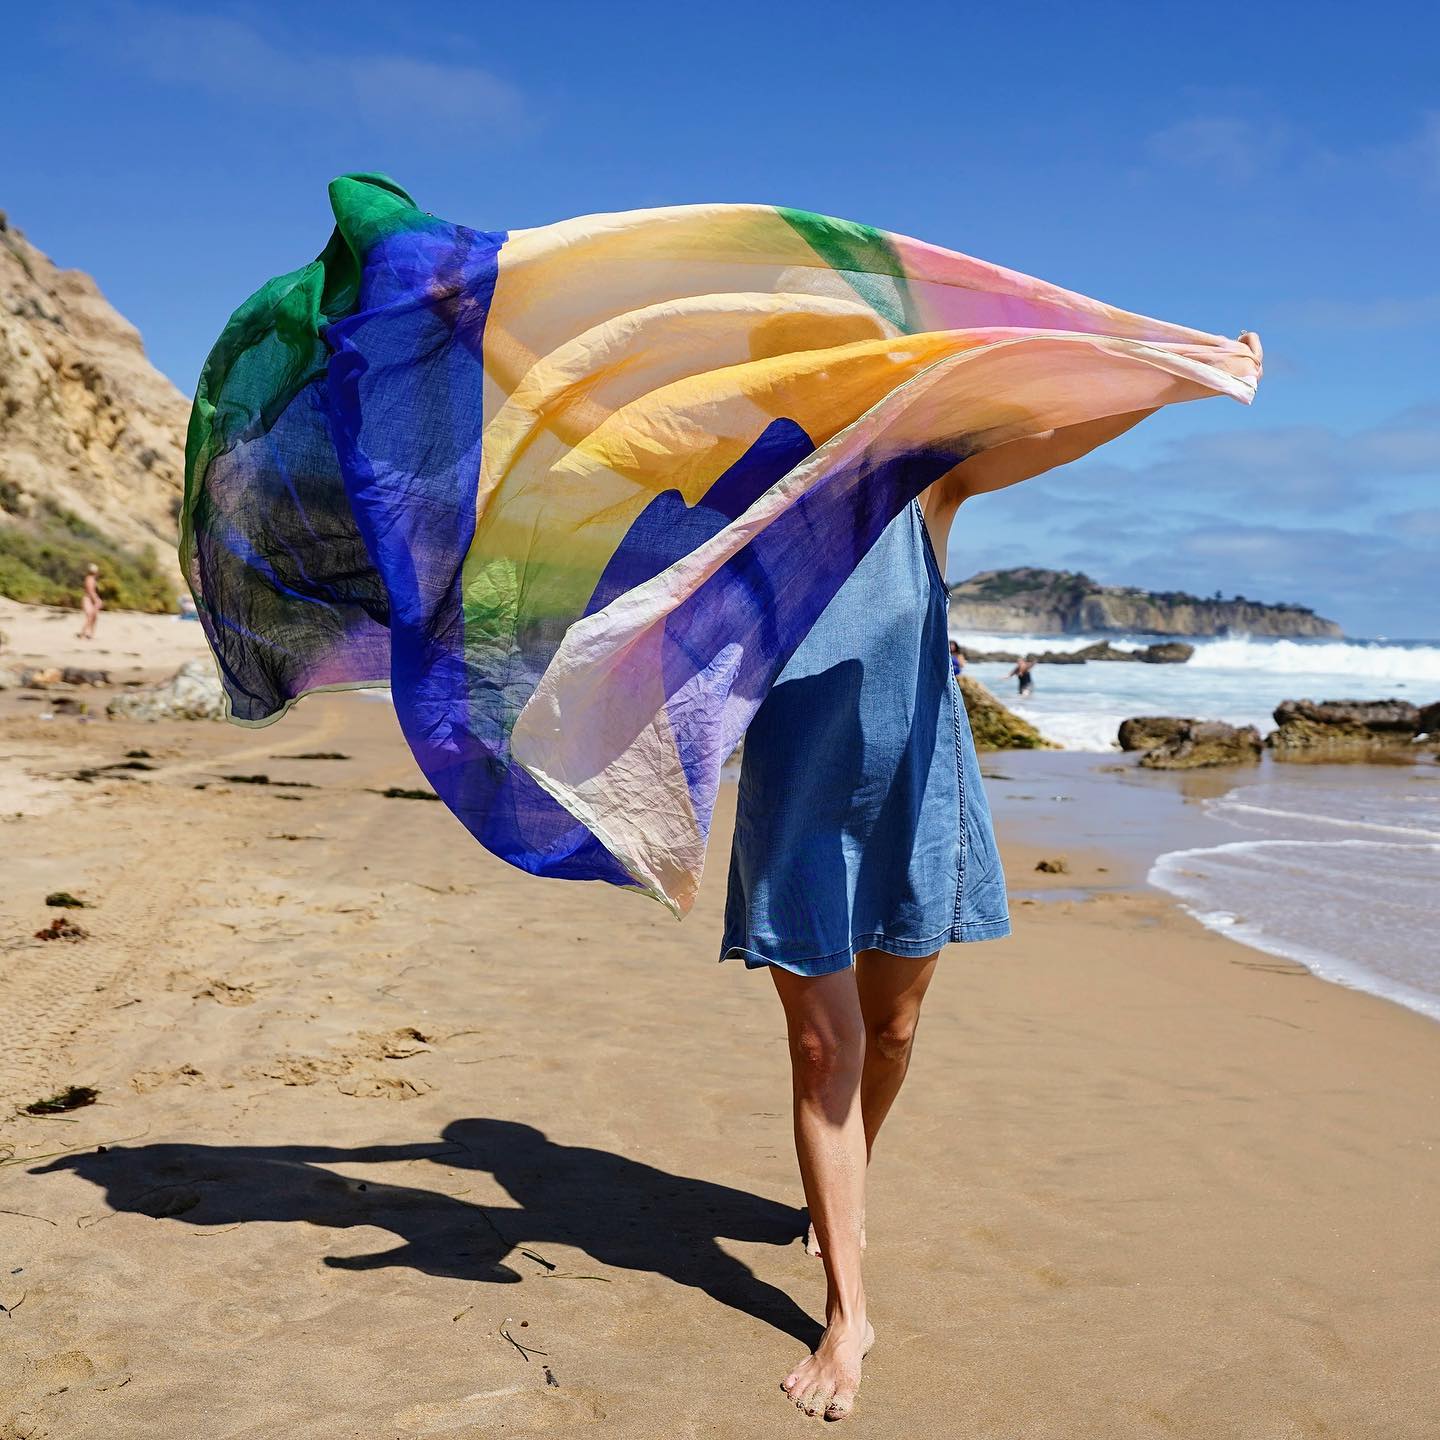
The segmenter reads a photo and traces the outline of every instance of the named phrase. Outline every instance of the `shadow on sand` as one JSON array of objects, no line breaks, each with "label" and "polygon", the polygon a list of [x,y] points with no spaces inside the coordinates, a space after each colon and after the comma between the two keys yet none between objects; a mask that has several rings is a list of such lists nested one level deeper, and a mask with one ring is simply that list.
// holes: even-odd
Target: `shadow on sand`
[{"label": "shadow on sand", "polygon": [[[785,1245],[802,1231],[800,1210],[713,1182],[668,1173],[608,1151],[555,1144],[531,1125],[477,1117],[451,1122],[437,1141],[351,1148],[319,1146],[214,1146],[166,1143],[72,1154],[36,1169],[35,1174],[71,1170],[104,1189],[112,1208],[207,1227],[254,1221],[291,1221],[331,1227],[368,1226],[391,1231],[402,1243],[381,1252],[325,1259],[326,1265],[355,1270],[405,1266],[433,1275],[492,1283],[514,1283],[524,1278],[512,1264],[539,1275],[546,1257],[532,1259],[521,1251],[551,1242],[581,1249],[603,1266],[656,1273],[782,1330],[812,1349],[821,1329],[787,1294],[762,1280],[718,1245],[720,1239]],[[323,1166],[419,1160],[491,1173],[515,1205],[484,1206],[431,1190],[341,1177]]]}]

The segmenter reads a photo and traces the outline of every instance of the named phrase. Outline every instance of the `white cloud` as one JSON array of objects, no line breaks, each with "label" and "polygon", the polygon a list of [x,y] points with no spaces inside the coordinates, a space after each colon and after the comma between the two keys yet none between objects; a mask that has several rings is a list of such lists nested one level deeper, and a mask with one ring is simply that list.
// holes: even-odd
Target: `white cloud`
[{"label": "white cloud", "polygon": [[1440,507],[1423,507],[1403,511],[1383,517],[1377,528],[1383,531],[1403,534],[1412,538],[1434,540],[1440,539]]},{"label": "white cloud", "polygon": [[1206,115],[1182,120],[1150,135],[1145,142],[1147,152],[1154,160],[1210,172],[1230,181],[1248,181],[1275,167],[1295,144],[1289,128],[1277,122],[1263,123],[1244,117],[1229,115]]},{"label": "white cloud", "polygon": [[1271,308],[1270,315],[1280,323],[1295,327],[1333,332],[1339,331],[1366,333],[1430,327],[1440,323],[1440,293],[1408,297],[1375,298],[1366,300],[1312,299],[1282,303]]},{"label": "white cloud", "polygon": [[1039,481],[975,500],[963,508],[952,533],[950,575],[958,579],[977,570],[1024,563],[1084,570],[1103,582],[1211,594],[1215,589],[1310,605],[1356,634],[1440,635],[1440,592],[1434,584],[1440,512],[1432,503],[1440,476],[1440,404],[1410,407],[1371,427],[1346,433],[1325,425],[1257,428],[1181,437],[1164,444],[1153,459],[1128,465],[1097,459],[1053,472]]},{"label": "white cloud", "polygon": [[[1319,180],[1334,186],[1380,174],[1428,192],[1440,193],[1440,110],[1422,111],[1409,131],[1384,140],[1332,145],[1278,118],[1220,108],[1181,119],[1144,137],[1143,150],[1151,165],[1180,166],[1231,183],[1288,178]],[[1211,104],[1246,103],[1258,113],[1262,102],[1257,98],[1215,96]]]},{"label": "white cloud", "polygon": [[[488,125],[514,131],[527,122],[525,99],[519,89],[483,67],[458,61],[435,61],[398,53],[334,49],[319,52],[235,18],[125,4],[114,11],[106,42],[111,57],[160,83],[242,98],[256,106],[334,112],[388,126],[423,127]],[[94,44],[94,30],[69,27],[66,35],[75,43]]]},{"label": "white cloud", "polygon": [[1247,512],[1299,510],[1305,512],[1370,505],[1391,485],[1440,474],[1440,406],[1417,406],[1395,414],[1379,424],[1348,433],[1323,424],[1254,428],[1192,435],[1170,440],[1149,463],[1129,466],[1106,460],[1085,462],[1047,477],[1044,488],[1071,501],[1158,504],[1170,513],[1181,506],[1243,502]]},{"label": "white cloud", "polygon": [[1423,117],[1415,134],[1395,148],[1390,158],[1395,168],[1405,177],[1413,178],[1428,189],[1440,191],[1440,111],[1427,111]]}]

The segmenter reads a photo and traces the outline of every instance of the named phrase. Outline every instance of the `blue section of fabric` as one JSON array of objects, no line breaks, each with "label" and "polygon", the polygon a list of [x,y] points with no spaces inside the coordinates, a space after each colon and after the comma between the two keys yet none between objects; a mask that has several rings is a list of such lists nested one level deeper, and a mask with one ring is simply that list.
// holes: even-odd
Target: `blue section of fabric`
[{"label": "blue section of fabric", "polygon": [[505,236],[440,224],[390,236],[367,253],[357,311],[328,327],[330,423],[351,508],[389,598],[392,645],[391,683],[398,718],[422,771],[458,819],[494,854],[531,873],[634,884],[626,872],[585,827],[547,795],[510,757],[509,730],[549,658],[526,653],[513,634],[498,637],[504,652],[476,649],[495,637],[466,636],[462,568],[473,537],[484,418],[482,343]]},{"label": "blue section of fabric", "polygon": [[[485,847],[519,868],[541,875],[635,884],[618,860],[513,761],[509,733],[564,635],[548,625],[527,633],[503,618],[466,621],[463,567],[472,541],[485,414],[483,344],[504,236],[436,222],[386,237],[367,253],[356,310],[325,329],[331,362],[316,386],[343,480],[344,497],[384,597],[396,713],[422,770],[450,809]],[[667,716],[689,784],[692,809],[707,830],[721,766],[780,671],[842,584],[909,500],[964,458],[951,445],[897,456],[865,451],[830,469],[666,618],[661,657]],[[634,523],[598,582],[586,613],[598,610],[711,539],[813,451],[812,441],[796,423],[776,418],[693,508],[674,491],[657,496]]]}]

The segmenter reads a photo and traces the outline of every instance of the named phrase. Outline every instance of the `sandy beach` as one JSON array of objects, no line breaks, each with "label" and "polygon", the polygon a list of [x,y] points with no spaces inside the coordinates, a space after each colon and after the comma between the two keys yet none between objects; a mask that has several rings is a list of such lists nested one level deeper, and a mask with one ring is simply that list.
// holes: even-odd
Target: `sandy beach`
[{"label": "sandy beach", "polygon": [[108,671],[116,684],[156,680],[171,674],[182,662],[209,654],[200,623],[182,620],[177,616],[106,610],[101,615],[95,640],[78,639],[81,616],[78,610],[18,603],[0,596],[0,668],[76,667]]},{"label": "sandy beach", "polygon": [[[423,785],[384,703],[362,696],[314,697],[274,729],[75,719],[13,691],[0,695],[4,764],[0,1086],[4,1113],[72,1084],[96,1087],[98,1102],[57,1117],[12,1114],[0,1131],[0,1436],[7,1440],[171,1440],[297,1437],[789,1435],[815,1425],[781,1397],[777,1382],[817,1333],[824,1276],[802,1249],[781,1014],[766,977],[715,962],[729,831],[724,799],[701,901],[682,926],[653,904],[606,888],[530,880],[483,853],[439,804],[380,793]],[[921,1027],[916,1063],[872,1168],[867,1276],[877,1337],[853,1425],[858,1434],[1004,1440],[1432,1437],[1440,1420],[1434,1356],[1440,1193],[1440,1026],[1205,931],[1100,850],[1066,849],[1069,874],[1044,876],[1001,805],[999,822],[1016,901],[1013,939],[947,951]],[[74,941],[29,938],[62,915],[89,933]],[[101,642],[122,649],[120,617],[104,617]],[[184,645],[199,628],[156,619]],[[61,889],[88,908],[46,908]]]}]

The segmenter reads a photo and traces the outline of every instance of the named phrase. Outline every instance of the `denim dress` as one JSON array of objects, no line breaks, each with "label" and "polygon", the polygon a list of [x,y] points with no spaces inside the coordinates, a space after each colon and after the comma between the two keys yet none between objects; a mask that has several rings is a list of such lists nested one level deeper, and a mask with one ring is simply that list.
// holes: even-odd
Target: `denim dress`
[{"label": "denim dress", "polygon": [[899,956],[926,957],[947,943],[1000,938],[1010,933],[1004,880],[969,724],[948,656],[947,594],[917,501],[893,520],[820,616],[769,692],[745,735],[721,958],[741,957],[750,968],[773,964],[804,976],[846,969],[860,950],[875,949]]}]

